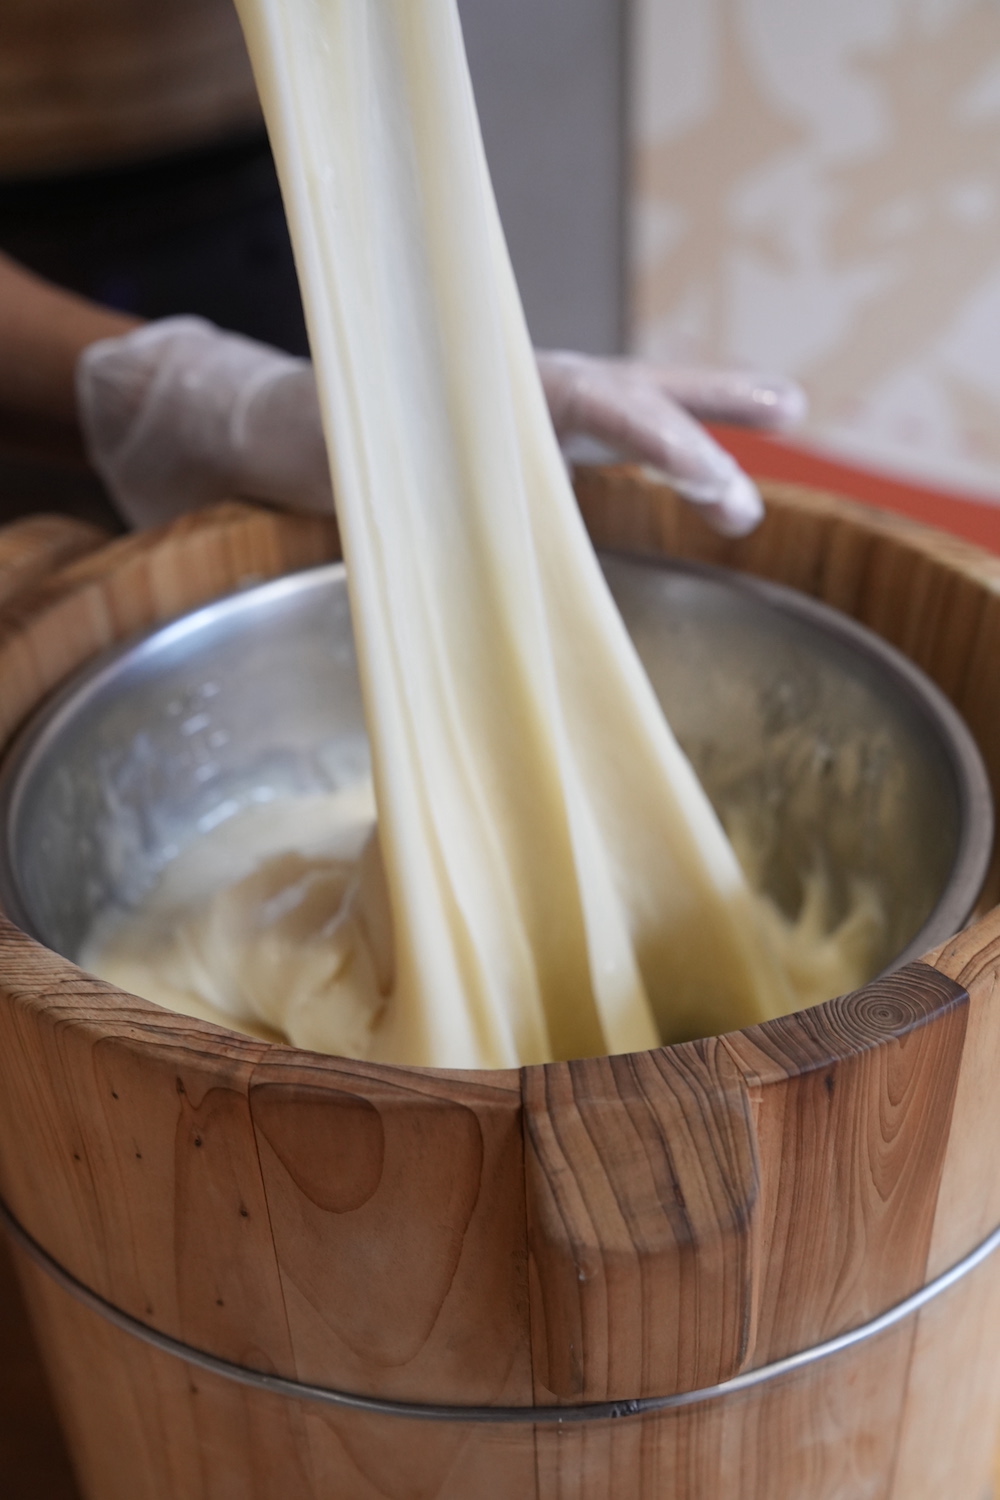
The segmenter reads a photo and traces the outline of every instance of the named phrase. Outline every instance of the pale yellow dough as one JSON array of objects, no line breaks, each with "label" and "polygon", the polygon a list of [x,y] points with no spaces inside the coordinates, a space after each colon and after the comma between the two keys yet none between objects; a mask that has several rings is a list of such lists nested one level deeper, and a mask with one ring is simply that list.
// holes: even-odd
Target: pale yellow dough
[{"label": "pale yellow dough", "polygon": [[[249,809],[196,840],[172,862],[138,914],[110,916],[94,930],[82,959],[85,965],[120,987],[181,1012],[270,1039],[284,1040],[318,1051],[368,1058],[391,991],[394,962],[391,925],[383,885],[365,904],[368,926],[360,931],[358,894],[370,859],[375,812],[372,786],[365,782],[334,795],[307,797]],[[802,908],[793,922],[765,896],[753,896],[754,912],[787,971],[796,1005],[806,1006],[857,987],[871,976],[885,918],[874,884],[857,879],[846,914],[836,921],[830,910],[829,885],[819,868],[804,875]],[[754,852],[736,826],[737,847],[752,871]]]},{"label": "pale yellow dough", "polygon": [[[184,990],[216,944],[249,943],[247,961],[227,959],[195,988],[214,1005],[309,1044],[386,1061],[489,1068],[627,1050],[741,1026],[794,1008],[795,995],[721,827],[661,713],[605,585],[583,527],[549,420],[486,170],[454,0],[238,0],[282,182],[307,309],[345,550],[374,773],[379,828],[344,912],[333,914],[344,870],[293,863],[283,897],[264,871],[181,926],[163,977]],[[241,964],[253,982],[229,981]]]}]

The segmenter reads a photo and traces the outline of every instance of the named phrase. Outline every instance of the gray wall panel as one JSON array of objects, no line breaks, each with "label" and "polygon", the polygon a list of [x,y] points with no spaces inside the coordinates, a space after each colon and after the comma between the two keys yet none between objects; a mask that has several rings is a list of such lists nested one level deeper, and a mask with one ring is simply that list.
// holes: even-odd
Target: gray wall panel
[{"label": "gray wall panel", "polygon": [[613,353],[621,347],[623,325],[623,152],[624,0],[459,0],[485,141],[502,216],[535,344]]}]

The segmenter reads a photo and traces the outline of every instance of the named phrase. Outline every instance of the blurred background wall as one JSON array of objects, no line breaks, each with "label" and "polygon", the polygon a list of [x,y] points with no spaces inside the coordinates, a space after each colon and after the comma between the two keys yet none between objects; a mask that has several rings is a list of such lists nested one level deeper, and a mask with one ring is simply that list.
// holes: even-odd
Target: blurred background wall
[{"label": "blurred background wall", "polygon": [[811,396],[810,443],[887,469],[1000,498],[1000,3],[989,0],[633,0],[629,52],[631,163],[628,220],[628,341],[635,351],[673,359],[754,363],[800,377]]},{"label": "blurred background wall", "polygon": [[535,341],[608,352],[620,348],[673,360],[757,365],[801,378],[813,402],[806,443],[884,470],[1000,500],[1000,0],[460,0],[488,154]]}]

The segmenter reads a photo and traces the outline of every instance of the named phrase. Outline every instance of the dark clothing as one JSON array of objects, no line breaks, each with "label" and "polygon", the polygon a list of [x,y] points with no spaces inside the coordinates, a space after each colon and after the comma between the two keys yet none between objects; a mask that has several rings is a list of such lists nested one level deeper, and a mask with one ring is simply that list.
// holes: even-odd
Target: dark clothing
[{"label": "dark clothing", "polygon": [[[139,163],[61,175],[0,180],[0,249],[46,278],[102,304],[149,319],[184,313],[199,314],[222,326],[302,355],[308,348],[293,259],[272,157],[264,133],[259,130],[228,142]],[[118,529],[120,523],[97,476],[77,459],[21,442],[17,433],[0,432],[0,523],[37,510],[65,511]]]},{"label": "dark clothing", "polygon": [[108,306],[149,319],[183,313],[200,314],[221,325],[301,355],[309,352],[294,266],[272,155],[263,132],[251,136],[150,161],[71,174],[0,182],[0,248],[42,276]]}]

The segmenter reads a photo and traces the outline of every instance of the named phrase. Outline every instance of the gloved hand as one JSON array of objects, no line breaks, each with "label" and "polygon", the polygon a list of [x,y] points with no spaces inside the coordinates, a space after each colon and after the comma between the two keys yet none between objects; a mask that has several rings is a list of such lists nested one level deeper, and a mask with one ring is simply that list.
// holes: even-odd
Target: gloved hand
[{"label": "gloved hand", "polygon": [[[186,511],[234,494],[314,511],[330,512],[333,500],[312,365],[194,317],[176,317],[153,322],[117,338],[98,341],[84,349],[77,366],[77,406],[88,451],[123,516],[135,527],[161,524]],[[801,415],[805,401],[795,385],[740,374],[672,371],[632,361],[597,359],[568,352],[537,355],[545,393],[560,439],[581,432],[660,469],[717,529],[736,535],[752,529],[764,512],[757,490],[728,455],[681,409],[756,426],[781,426]]]},{"label": "gloved hand", "polygon": [[561,441],[581,433],[662,472],[679,494],[698,507],[706,522],[723,534],[737,536],[751,531],[763,517],[763,504],[757,488],[731,457],[692,417],[772,430],[785,429],[802,419],[807,408],[804,393],[793,381],[765,377],[753,372],[674,368],[628,359],[599,358],[568,352],[535,352],[554,428]]},{"label": "gloved hand", "polygon": [[135,527],[158,525],[219,499],[238,495],[324,513],[333,511],[332,490],[312,364],[194,317],[174,317],[147,323],[120,337],[101,340],[84,348],[76,367],[77,407],[87,451],[123,517]]}]

